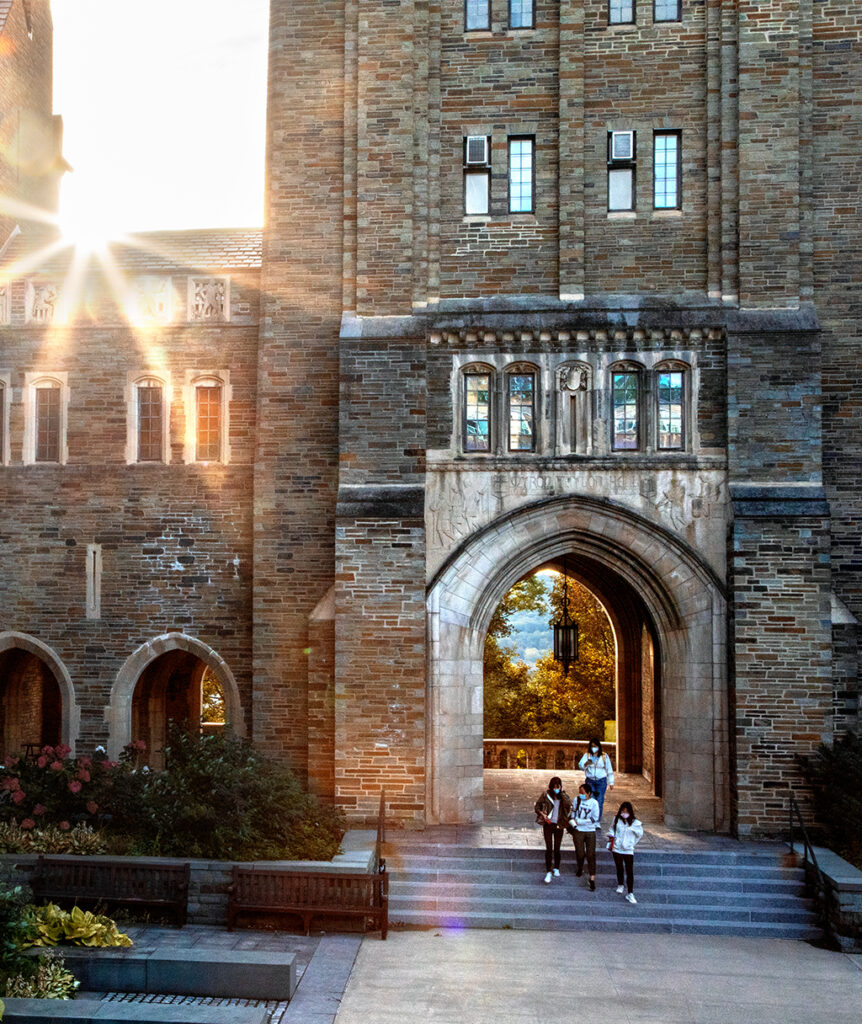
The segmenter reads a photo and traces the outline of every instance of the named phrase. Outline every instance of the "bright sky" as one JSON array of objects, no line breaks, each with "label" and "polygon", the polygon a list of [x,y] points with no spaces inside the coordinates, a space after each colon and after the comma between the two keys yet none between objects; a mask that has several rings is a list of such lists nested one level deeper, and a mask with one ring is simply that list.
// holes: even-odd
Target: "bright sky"
[{"label": "bright sky", "polygon": [[54,111],[64,118],[64,155],[75,171],[66,175],[61,195],[62,225],[87,224],[116,234],[123,231],[262,225],[263,212],[268,0],[52,0],[54,27]]}]

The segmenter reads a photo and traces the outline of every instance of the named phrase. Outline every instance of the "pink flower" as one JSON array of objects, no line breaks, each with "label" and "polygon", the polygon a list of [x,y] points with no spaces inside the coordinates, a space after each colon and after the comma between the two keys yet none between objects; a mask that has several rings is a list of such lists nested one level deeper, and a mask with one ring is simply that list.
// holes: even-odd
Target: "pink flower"
[{"label": "pink flower", "polygon": [[59,744],[54,750],[56,756],[60,758],[64,758],[71,753],[71,748],[63,744]]},{"label": "pink flower", "polygon": [[19,788],[12,793],[12,801],[16,804],[20,804],[24,800],[26,795],[24,791]]},{"label": "pink flower", "polygon": [[78,793],[82,790],[82,785],[80,781],[76,780],[72,780],[68,785],[68,790],[74,794]]},{"label": "pink flower", "polygon": [[60,771],[63,769],[63,765],[61,761],[55,759],[50,765],[50,769],[54,771]]},{"label": "pink flower", "polygon": [[66,831],[70,829],[70,823],[64,820],[59,823],[59,827],[61,831]]},{"label": "pink flower", "polygon": [[146,750],[146,743],[142,740],[135,740],[129,745],[131,749],[138,751],[142,751]]},{"label": "pink flower", "polygon": [[83,782],[90,782],[91,778],[89,771],[85,769],[80,769],[77,773],[77,778]]},{"label": "pink flower", "polygon": [[[50,746],[51,745],[47,745],[42,748],[41,753],[47,756],[54,755],[54,747]],[[59,748],[57,748],[57,752],[59,755]]]},{"label": "pink flower", "polygon": [[86,807],[89,814],[95,815],[98,810],[98,804],[93,800],[87,802]]},{"label": "pink flower", "polygon": [[7,769],[13,768],[18,764],[19,760],[18,756],[14,757],[10,756],[5,759],[4,764]]},{"label": "pink flower", "polygon": [[78,763],[80,768],[89,769],[92,765],[92,761],[88,756],[84,756],[78,759]]},{"label": "pink flower", "polygon": [[44,805],[38,803],[33,807],[33,812],[34,816],[40,816],[45,814],[47,809]]},{"label": "pink flower", "polygon": [[7,777],[3,782],[3,788],[12,792],[14,792],[20,789],[20,784],[18,778],[14,777]]},{"label": "pink flower", "polygon": [[21,828],[26,829],[33,829],[35,826],[35,821],[31,818],[27,818],[21,821]]},{"label": "pink flower", "polygon": [[39,768],[45,768],[48,763],[48,759],[46,755],[42,754],[38,758],[36,763]]}]

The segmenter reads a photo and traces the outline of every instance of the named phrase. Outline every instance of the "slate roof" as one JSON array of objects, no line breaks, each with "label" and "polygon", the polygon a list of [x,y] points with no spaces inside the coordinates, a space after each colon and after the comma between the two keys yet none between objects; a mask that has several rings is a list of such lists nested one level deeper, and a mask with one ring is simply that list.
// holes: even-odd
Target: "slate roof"
[{"label": "slate roof", "polygon": [[[217,228],[137,233],[124,236],[121,241],[110,243],[109,250],[114,263],[120,270],[129,273],[153,273],[250,269],[260,269],[262,246],[262,229],[250,228],[227,229]],[[3,256],[2,265],[21,264],[20,275],[13,269],[14,276],[61,274],[68,270],[75,250],[71,245],[52,246],[46,237],[25,232],[14,239]],[[30,256],[41,248],[46,248],[44,259]]]}]

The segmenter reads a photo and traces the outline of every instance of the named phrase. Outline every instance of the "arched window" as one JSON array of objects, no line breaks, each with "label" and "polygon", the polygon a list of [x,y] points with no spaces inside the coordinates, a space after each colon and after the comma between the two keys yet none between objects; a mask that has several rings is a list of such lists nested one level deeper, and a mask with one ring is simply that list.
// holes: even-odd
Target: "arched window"
[{"label": "arched window", "polygon": [[642,376],[642,367],[637,363],[626,361],[611,366],[612,442],[611,446],[613,451],[639,450],[642,446],[641,404]]},{"label": "arched window", "polygon": [[187,378],[186,399],[186,430],[185,461],[203,463],[227,463],[229,459],[229,432],[228,413],[231,390],[227,371],[189,374]]},{"label": "arched window", "polygon": [[127,463],[168,463],[170,459],[170,439],[169,435],[170,413],[170,374],[168,373],[129,375],[127,393],[128,424],[127,429]]},{"label": "arched window", "polygon": [[537,446],[536,431],[536,390],[538,375],[536,367],[531,364],[516,364],[506,369],[507,442],[507,451],[512,452],[534,452]]},{"label": "arched window", "polygon": [[688,386],[689,368],[687,364],[677,361],[668,361],[657,365],[655,369],[656,376],[657,424],[657,448],[661,451],[681,451],[686,449]]},{"label": "arched window", "polygon": [[493,370],[489,367],[482,365],[466,367],[462,372],[462,444],[464,452],[491,452],[493,443],[492,420],[492,402]]},{"label": "arched window", "polygon": [[24,464],[65,464],[68,456],[66,439],[67,431],[68,388],[67,373],[45,374],[25,373],[25,430],[23,454]]}]

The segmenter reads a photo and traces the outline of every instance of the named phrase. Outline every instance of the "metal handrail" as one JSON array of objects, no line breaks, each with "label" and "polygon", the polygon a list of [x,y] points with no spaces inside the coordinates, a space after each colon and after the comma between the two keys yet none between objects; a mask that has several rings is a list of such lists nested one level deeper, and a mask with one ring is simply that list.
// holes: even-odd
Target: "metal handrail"
[{"label": "metal handrail", "polygon": [[378,814],[377,827],[377,831],[374,854],[374,868],[376,873],[383,873],[386,869],[386,863],[382,856],[382,847],[385,842],[385,790],[381,790]]},{"label": "metal handrail", "polygon": [[828,891],[824,875],[819,865],[797,801],[792,792],[789,796],[789,844],[791,853],[795,855],[794,816],[798,821],[798,826],[801,834],[803,847],[803,863],[810,862],[815,871],[820,891],[823,898],[823,918],[824,928],[828,935],[832,935],[827,904]]}]

